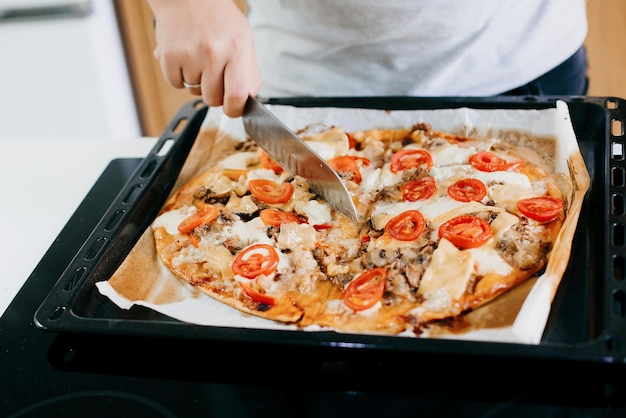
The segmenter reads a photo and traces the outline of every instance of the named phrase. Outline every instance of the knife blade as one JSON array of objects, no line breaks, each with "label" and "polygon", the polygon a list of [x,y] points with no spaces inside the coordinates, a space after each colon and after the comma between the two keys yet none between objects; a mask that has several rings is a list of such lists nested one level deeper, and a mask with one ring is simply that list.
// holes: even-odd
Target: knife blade
[{"label": "knife blade", "polygon": [[311,190],[323,199],[334,210],[344,215],[355,224],[359,224],[357,211],[353,201],[345,185],[337,173],[327,162],[292,131],[259,101],[250,95],[247,100],[242,117],[246,133],[279,164],[291,174],[303,177],[309,184]]}]

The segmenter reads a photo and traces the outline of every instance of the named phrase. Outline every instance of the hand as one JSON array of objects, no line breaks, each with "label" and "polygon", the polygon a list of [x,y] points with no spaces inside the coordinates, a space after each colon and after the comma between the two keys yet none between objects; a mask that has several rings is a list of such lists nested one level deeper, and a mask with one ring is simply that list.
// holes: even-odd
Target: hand
[{"label": "hand", "polygon": [[155,16],[156,22],[156,38],[157,46],[153,54],[159,62],[165,79],[175,88],[184,88],[184,83],[201,85],[189,89],[192,94],[201,95],[207,106],[223,106],[224,113],[231,118],[241,116],[248,95],[256,95],[261,85],[261,79],[253,39],[253,32],[246,18],[233,0],[147,0]]}]

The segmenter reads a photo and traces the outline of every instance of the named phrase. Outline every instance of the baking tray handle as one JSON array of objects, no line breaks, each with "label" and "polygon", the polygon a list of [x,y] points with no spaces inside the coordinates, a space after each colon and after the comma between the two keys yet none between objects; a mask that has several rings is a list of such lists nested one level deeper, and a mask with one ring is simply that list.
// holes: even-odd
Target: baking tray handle
[{"label": "baking tray handle", "polygon": [[187,103],[182,107],[166,128],[149,154],[144,158],[62,274],[35,314],[35,325],[46,330],[63,316],[72,315],[71,308],[73,299],[87,279],[94,280],[106,280],[111,276],[123,261],[145,230],[155,218],[171,192],[173,187],[200,130],[208,109],[199,99]]}]

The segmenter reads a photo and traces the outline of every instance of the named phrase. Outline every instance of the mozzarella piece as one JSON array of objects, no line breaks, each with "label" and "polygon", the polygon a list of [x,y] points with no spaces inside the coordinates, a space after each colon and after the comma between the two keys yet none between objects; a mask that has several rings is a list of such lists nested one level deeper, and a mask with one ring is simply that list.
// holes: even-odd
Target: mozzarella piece
[{"label": "mozzarella piece", "polygon": [[436,147],[429,151],[433,160],[433,167],[441,166],[458,165],[466,163],[471,155],[475,153],[475,148],[471,147],[461,147],[453,145],[443,145],[445,146]]},{"label": "mozzarella piece", "polygon": [[302,138],[304,142],[317,152],[321,157],[328,159],[341,155],[347,154],[349,152],[348,141],[348,137],[345,131],[336,126],[334,126],[327,129],[322,132],[309,135],[304,134]]},{"label": "mozzarella piece", "polygon": [[380,168],[376,168],[363,166],[360,169],[362,179],[359,185],[358,192],[359,195],[367,195],[372,193],[378,190],[380,186],[382,170]]},{"label": "mozzarella piece", "polygon": [[489,273],[495,273],[505,277],[513,271],[512,266],[507,263],[492,246],[487,245],[479,248],[469,249],[464,251],[471,253],[475,263],[476,273],[479,275],[485,275]]},{"label": "mozzarella piece", "polygon": [[321,157],[326,160],[329,160],[336,157],[338,155],[335,147],[331,144],[322,142],[314,141],[305,141],[306,144],[312,149]]},{"label": "mozzarella piece", "polygon": [[155,229],[159,227],[163,227],[170,235],[174,235],[179,234],[178,227],[182,221],[184,219],[191,214],[196,212],[198,210],[193,206],[184,209],[182,208],[169,211],[162,214],[155,219],[152,224],[152,228]]},{"label": "mozzarella piece", "polygon": [[447,310],[452,307],[452,300],[449,294],[446,290],[442,288],[433,292],[429,294],[427,299],[419,306],[412,310],[411,309],[411,314],[415,314],[418,318],[425,313],[436,311]]},{"label": "mozzarella piece", "polygon": [[227,248],[221,245],[214,245],[203,239],[198,247],[188,246],[182,249],[172,260],[172,264],[176,266],[202,263],[204,268],[206,268],[210,274],[227,278],[234,277],[231,267],[234,257]]},{"label": "mozzarella piece", "polygon": [[308,223],[312,225],[318,225],[330,223],[332,220],[331,214],[331,210],[329,206],[320,202],[316,200],[308,200],[305,204],[300,206],[298,209],[302,211],[306,215],[308,219]]},{"label": "mozzarella piece", "polygon": [[419,202],[413,202],[403,201],[405,202],[389,203],[378,203],[373,211],[371,215],[372,217],[380,215],[387,215],[391,217],[395,216],[405,211],[415,209],[419,209]]},{"label": "mozzarella piece", "polygon": [[231,192],[229,199],[225,207],[226,210],[237,213],[242,213],[251,214],[259,210],[258,206],[255,204],[250,195],[246,195],[241,198],[239,198],[235,192]]},{"label": "mozzarella piece", "polygon": [[[440,209],[431,211],[427,209],[426,212],[431,220],[433,228],[437,229],[446,221],[455,217],[469,214],[473,214],[485,211],[502,212],[501,208],[483,205],[477,202],[465,202],[467,203],[458,202],[459,205],[452,204],[451,202],[456,202],[452,199],[442,199],[442,204]],[[446,204],[445,200],[451,201]],[[445,210],[450,208],[452,210]]]},{"label": "mozzarella piece", "polygon": [[303,223],[304,224],[290,223],[281,224],[278,242],[279,248],[290,249],[298,248],[313,249],[318,239],[317,235],[318,235],[317,231],[309,224]]},{"label": "mozzarella piece", "polygon": [[337,276],[341,274],[345,274],[349,273],[350,270],[349,265],[333,263],[332,263],[326,266],[326,274],[331,277],[333,277]]},{"label": "mozzarella piece", "polygon": [[496,204],[501,206],[512,212],[517,212],[517,201],[524,198],[533,196],[531,188],[516,186],[512,186],[508,184],[495,184],[488,188],[488,195]]},{"label": "mozzarella piece", "polygon": [[439,243],[438,247],[433,253],[431,261],[423,276],[418,290],[418,294],[424,295],[427,299],[429,294],[444,290],[453,299],[458,299],[464,294],[471,275],[474,270],[474,259],[471,253],[459,250],[451,243],[447,239],[442,239]]},{"label": "mozzarella piece", "polygon": [[382,188],[391,186],[397,184],[402,181],[402,177],[403,173],[401,171],[395,174],[391,172],[390,167],[390,163],[385,163],[381,169],[381,172],[379,182],[379,186],[382,190]]},{"label": "mozzarella piece", "polygon": [[440,187],[442,185],[441,182],[445,182],[446,188],[448,184],[450,184],[458,180],[467,178],[474,177],[477,170],[467,164],[460,165],[434,166],[431,169],[429,174],[433,177]]},{"label": "mozzarella piece", "polygon": [[209,182],[210,186],[210,191],[211,195],[224,196],[228,194],[233,191],[238,191],[242,194],[246,190],[242,190],[241,183],[232,180],[226,176],[222,175],[216,175],[213,180]]},{"label": "mozzarella piece", "polygon": [[225,227],[221,234],[214,235],[219,238],[222,242],[227,239],[232,237],[241,240],[246,245],[257,243],[264,243],[269,245],[273,245],[274,240],[267,236],[266,227],[261,219],[257,217],[248,222],[244,222],[240,220],[235,221],[232,225]]},{"label": "mozzarella piece", "polygon": [[269,169],[261,168],[257,168],[248,172],[246,180],[246,187],[250,180],[257,179],[264,179],[273,181],[280,184],[284,181],[284,175],[280,174],[276,174],[273,170]]},{"label": "mozzarella piece", "polygon": [[491,221],[491,226],[494,233],[494,238],[498,241],[501,239],[503,234],[508,230],[519,222],[519,218],[512,214],[501,210],[493,221]]},{"label": "mozzarella piece", "polygon": [[476,178],[482,181],[485,185],[489,185],[493,183],[503,183],[512,188],[522,188],[530,190],[532,185],[528,177],[524,174],[516,172],[510,171],[483,172],[479,170],[473,169],[472,177]]},{"label": "mozzarella piece", "polygon": [[234,256],[224,247],[220,245],[216,246],[212,246],[208,249],[204,249],[203,253],[205,256],[203,262],[205,263],[205,267],[211,271],[218,271],[220,276],[224,278],[233,278],[234,276],[231,267]]},{"label": "mozzarella piece", "polygon": [[[294,269],[297,272],[305,272],[309,273],[308,277],[312,277],[312,273],[319,270],[317,262],[313,256],[311,250],[300,247],[296,247],[293,252],[292,257],[293,255]],[[311,281],[311,284],[314,284],[314,281]],[[292,273],[289,270],[288,273]]]},{"label": "mozzarella piece", "polygon": [[221,161],[221,166],[228,169],[245,169],[254,163],[258,158],[257,152],[253,151],[248,151],[246,152],[237,152],[226,157]]}]

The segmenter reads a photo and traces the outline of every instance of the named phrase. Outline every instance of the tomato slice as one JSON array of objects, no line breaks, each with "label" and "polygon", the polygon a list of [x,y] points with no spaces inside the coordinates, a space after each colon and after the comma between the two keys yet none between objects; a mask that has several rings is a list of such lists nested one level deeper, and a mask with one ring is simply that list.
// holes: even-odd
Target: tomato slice
[{"label": "tomato slice", "polygon": [[396,216],[386,223],[384,230],[388,233],[395,239],[403,241],[412,241],[418,239],[425,229],[425,220],[421,212],[414,210],[408,210]]},{"label": "tomato slice", "polygon": [[367,309],[375,305],[382,297],[384,292],[386,277],[386,269],[379,267],[365,272],[349,283],[343,293],[343,302],[351,309],[355,311],[359,311]]},{"label": "tomato slice", "polygon": [[282,166],[281,166],[274,160],[264,151],[262,151],[260,155],[260,165],[264,168],[270,169],[274,171],[275,174],[281,174],[284,170]]},{"label": "tomato slice", "polygon": [[413,202],[430,198],[435,192],[437,187],[434,178],[430,176],[426,176],[419,179],[409,181],[401,186],[401,195],[403,200]]},{"label": "tomato slice", "polygon": [[483,151],[473,154],[469,159],[469,163],[478,170],[486,172],[505,171],[514,171],[520,168],[522,164],[521,160],[509,162],[501,158],[493,152],[487,151]]},{"label": "tomato slice", "polygon": [[183,219],[178,226],[178,231],[183,234],[187,234],[193,231],[197,227],[203,224],[209,224],[215,220],[219,214],[219,210],[216,206],[206,205],[203,209],[192,214]]},{"label": "tomato slice", "polygon": [[250,191],[253,196],[262,201],[269,204],[279,204],[288,202],[292,195],[294,189],[292,184],[288,182],[284,182],[280,184],[266,179],[255,179],[249,181],[248,186]]},{"label": "tomato slice", "polygon": [[268,208],[260,211],[259,216],[265,225],[273,226],[277,227],[285,223],[304,223],[305,220],[293,212],[289,212],[278,209],[272,208]]},{"label": "tomato slice", "polygon": [[241,251],[233,261],[232,266],[232,270],[234,274],[242,276],[249,279],[252,279],[260,275],[268,275],[275,271],[279,262],[279,257],[277,252],[272,246],[265,244],[254,244]]},{"label": "tomato slice", "polygon": [[239,282],[240,285],[245,294],[253,300],[253,301],[271,306],[275,305],[275,299],[268,295],[257,291],[242,282]]},{"label": "tomato slice", "polygon": [[343,155],[329,160],[328,162],[332,168],[342,176],[351,180],[358,184],[363,180],[359,169],[359,163],[366,166],[370,166],[370,160],[362,157],[347,155]]},{"label": "tomato slice", "polygon": [[420,149],[403,149],[393,154],[390,165],[390,169],[393,174],[397,173],[400,171],[412,168],[418,168],[423,166],[427,172],[431,169],[433,162],[432,157],[428,151]]},{"label": "tomato slice", "polygon": [[348,148],[351,149],[355,149],[356,147],[356,142],[352,136],[348,133],[346,133],[346,134],[348,141]]},{"label": "tomato slice", "polygon": [[475,248],[480,246],[487,242],[493,235],[493,231],[489,223],[478,217],[471,215],[462,215],[453,218],[442,224],[439,229],[439,237],[446,239],[456,246],[461,249]]},{"label": "tomato slice", "polygon": [[564,205],[563,200],[555,197],[545,196],[523,199],[522,199],[517,202],[517,207],[521,213],[527,217],[540,222],[550,221],[556,218],[563,209]]},{"label": "tomato slice", "polygon": [[456,201],[465,202],[475,201],[478,202],[482,200],[487,194],[487,189],[483,182],[477,179],[471,178],[463,179],[456,182],[449,186],[447,190],[450,197]]}]

